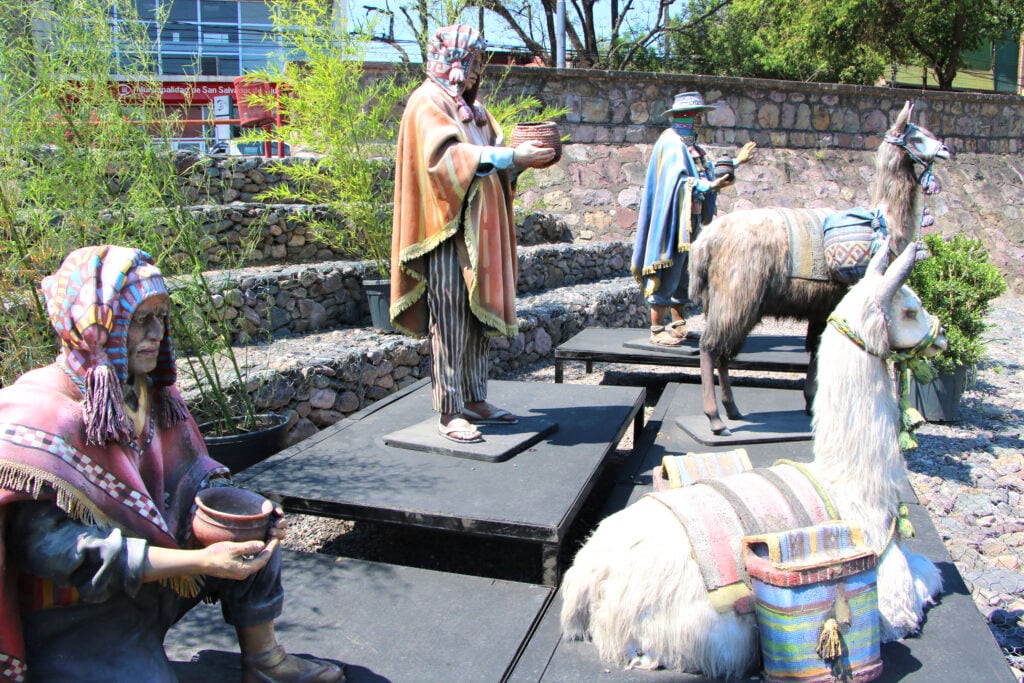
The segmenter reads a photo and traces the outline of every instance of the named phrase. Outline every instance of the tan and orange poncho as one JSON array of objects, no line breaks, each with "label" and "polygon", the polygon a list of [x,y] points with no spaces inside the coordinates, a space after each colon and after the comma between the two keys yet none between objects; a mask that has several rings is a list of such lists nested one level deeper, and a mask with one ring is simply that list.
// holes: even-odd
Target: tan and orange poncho
[{"label": "tan and orange poncho", "polygon": [[419,337],[427,334],[429,319],[425,295],[426,287],[424,256],[446,239],[462,240],[466,250],[460,249],[472,313],[484,324],[487,334],[512,336],[517,332],[515,297],[517,270],[515,233],[512,209],[513,186],[507,169],[477,176],[481,166],[481,146],[502,146],[503,136],[497,122],[478,104],[474,107],[478,117],[463,122],[459,102],[435,81],[428,79],[411,95],[403,116],[398,138],[391,271],[391,319],[395,328]]}]

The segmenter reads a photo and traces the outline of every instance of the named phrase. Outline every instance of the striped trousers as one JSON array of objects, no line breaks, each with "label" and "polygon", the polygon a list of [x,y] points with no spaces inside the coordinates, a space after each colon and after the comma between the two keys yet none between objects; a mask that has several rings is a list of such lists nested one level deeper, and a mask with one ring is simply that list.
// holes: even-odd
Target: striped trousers
[{"label": "striped trousers", "polygon": [[460,233],[443,242],[426,255],[427,283],[427,301],[430,319],[432,402],[433,410],[443,414],[460,413],[466,403],[486,400],[487,390],[489,341],[484,334],[484,326],[473,314],[470,308],[468,292],[454,240],[464,239]]}]

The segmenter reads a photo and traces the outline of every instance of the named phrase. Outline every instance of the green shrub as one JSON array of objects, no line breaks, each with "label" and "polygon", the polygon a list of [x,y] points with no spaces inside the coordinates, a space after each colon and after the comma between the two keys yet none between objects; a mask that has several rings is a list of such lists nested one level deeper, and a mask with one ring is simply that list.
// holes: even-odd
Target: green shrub
[{"label": "green shrub", "polygon": [[932,257],[916,263],[908,283],[920,297],[926,309],[940,319],[945,329],[949,347],[933,359],[933,363],[940,372],[951,372],[958,366],[973,366],[982,359],[985,348],[981,337],[987,327],[984,319],[991,307],[991,301],[1006,291],[1007,285],[999,270],[989,259],[988,251],[981,241],[958,235],[948,240],[938,233],[923,237]]}]

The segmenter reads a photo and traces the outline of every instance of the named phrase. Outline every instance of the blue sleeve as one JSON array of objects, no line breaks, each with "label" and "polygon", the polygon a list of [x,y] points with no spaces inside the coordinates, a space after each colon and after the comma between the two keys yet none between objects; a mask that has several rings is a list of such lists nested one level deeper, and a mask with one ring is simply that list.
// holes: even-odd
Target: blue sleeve
[{"label": "blue sleeve", "polygon": [[15,504],[7,535],[7,547],[25,572],[54,582],[59,586],[76,588],[83,602],[102,602],[118,591],[134,596],[142,585],[147,545],[145,539],[124,537],[119,528],[104,529],[72,520],[49,500]]},{"label": "blue sleeve", "polygon": [[479,167],[478,165],[477,176],[487,175],[497,170],[505,170],[512,166],[513,162],[513,152],[512,148],[506,147],[499,147],[487,146],[482,148]]}]

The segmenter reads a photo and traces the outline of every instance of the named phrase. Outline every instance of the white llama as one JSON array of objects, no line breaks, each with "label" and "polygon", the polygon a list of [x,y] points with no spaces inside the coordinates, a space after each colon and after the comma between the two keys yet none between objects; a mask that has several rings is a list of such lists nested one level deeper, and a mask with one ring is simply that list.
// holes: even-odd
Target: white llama
[{"label": "white llama", "polygon": [[[886,272],[887,246],[878,250],[863,280],[852,288],[835,309],[835,317],[846,322],[850,339],[831,324],[821,338],[819,386],[814,404],[814,461],[805,467],[827,493],[841,519],[862,526],[865,543],[880,555],[877,577],[882,640],[895,640],[918,630],[924,608],[941,589],[940,572],[928,558],[903,549],[895,532],[900,484],[907,475],[898,442],[901,420],[894,383],[885,357],[891,352],[914,349],[933,355],[946,344],[936,320],[924,310],[917,296],[904,285],[916,257],[912,243]],[[740,677],[758,661],[759,649],[755,616],[713,606],[691,539],[675,515],[664,503],[646,497],[603,520],[579,552],[564,578],[561,623],[564,634],[571,639],[591,638],[604,660],[649,667],[661,666],[719,677]],[[667,491],[670,497],[688,497],[687,487]],[[766,531],[784,530],[766,523]]]}]

